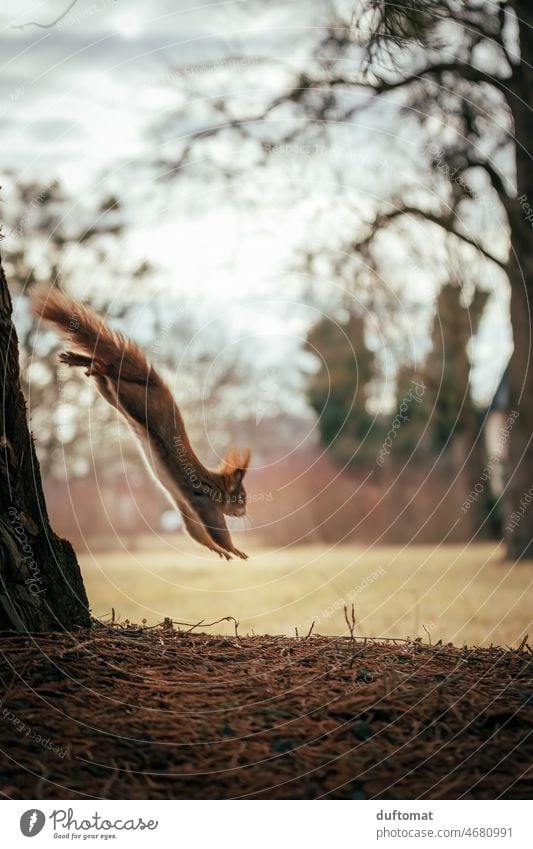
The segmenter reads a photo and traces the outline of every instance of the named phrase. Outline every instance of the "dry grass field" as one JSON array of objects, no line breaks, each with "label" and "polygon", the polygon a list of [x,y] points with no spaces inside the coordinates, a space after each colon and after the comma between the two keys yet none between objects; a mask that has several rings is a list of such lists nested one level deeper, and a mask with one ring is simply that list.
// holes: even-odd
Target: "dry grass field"
[{"label": "dry grass field", "polygon": [[[125,543],[122,549],[92,551],[79,557],[94,616],[108,619],[113,607],[116,619],[155,624],[166,618],[193,623],[232,616],[239,620],[239,633],[294,635],[296,627],[303,636],[315,619],[314,633],[329,635],[348,633],[343,608],[354,602],[357,622],[355,634],[377,637],[422,637],[425,642],[452,642],[457,645],[518,645],[526,633],[532,633],[533,565],[511,566],[503,561],[503,547],[490,544],[410,547],[302,546],[275,550],[251,546],[248,539],[235,542],[250,553],[249,561],[222,562],[179,535],[157,539],[144,537]],[[220,633],[234,633],[233,623],[221,622],[211,630]]]}]

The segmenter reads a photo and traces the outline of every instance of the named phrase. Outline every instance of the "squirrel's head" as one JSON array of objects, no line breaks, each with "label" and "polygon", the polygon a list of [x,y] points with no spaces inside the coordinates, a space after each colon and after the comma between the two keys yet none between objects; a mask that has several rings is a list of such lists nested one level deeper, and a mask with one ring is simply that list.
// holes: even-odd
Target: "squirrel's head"
[{"label": "squirrel's head", "polygon": [[246,492],[243,483],[243,479],[249,464],[251,456],[250,450],[241,452],[234,448],[230,448],[226,454],[219,469],[224,481],[224,502],[223,511],[226,515],[238,517],[243,517],[246,513]]}]

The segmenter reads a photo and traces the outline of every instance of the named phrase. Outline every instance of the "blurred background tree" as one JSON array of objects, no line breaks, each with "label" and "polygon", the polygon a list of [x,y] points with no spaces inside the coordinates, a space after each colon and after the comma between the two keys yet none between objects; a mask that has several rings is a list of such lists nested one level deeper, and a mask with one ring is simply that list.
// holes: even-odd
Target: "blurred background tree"
[{"label": "blurred background tree", "polygon": [[325,316],[310,329],[307,338],[307,348],[318,358],[319,366],[308,378],[307,393],[309,404],[317,416],[321,442],[341,465],[373,463],[376,455],[376,429],[372,430],[373,418],[367,411],[367,405],[370,399],[370,386],[375,374],[375,354],[366,346],[364,320],[360,315],[352,314],[346,319],[340,322]]},{"label": "blurred background tree", "polygon": [[[520,412],[511,436],[505,492],[508,516],[529,488],[533,456],[533,381],[530,363],[533,250],[528,217],[522,208],[533,198],[533,169],[528,151],[533,75],[533,13],[525,0],[465,2],[461,0],[403,0],[396,2],[363,0],[355,4],[331,3],[329,24],[318,30],[314,49],[295,60],[296,67],[276,66],[279,83],[275,96],[249,106],[235,95],[216,98],[213,111],[202,101],[203,114],[176,155],[170,154],[165,165],[178,175],[201,149],[209,158],[214,136],[229,139],[227,161],[216,163],[230,181],[241,171],[235,145],[247,151],[243,167],[270,170],[272,150],[335,150],[326,162],[311,157],[316,179],[329,165],[334,193],[324,204],[303,251],[306,272],[313,268],[318,290],[329,267],[336,274],[349,266],[358,297],[372,308],[389,344],[399,351],[413,297],[413,272],[433,280],[438,292],[447,281],[447,257],[452,249],[459,265],[452,276],[466,288],[466,304],[472,303],[471,283],[485,295],[507,284],[515,350],[509,370],[509,405]],[[474,431],[468,390],[465,397],[466,338],[450,342],[451,360],[439,362],[439,383],[444,393],[433,430],[437,445],[445,443],[451,421],[469,442],[461,454],[473,457],[472,474],[479,469],[481,434]],[[349,176],[357,163],[357,140],[361,120],[367,133],[372,131],[387,174],[386,190],[378,192],[358,172],[359,195],[353,196]],[[524,521],[507,538],[508,555],[516,560],[532,554],[533,531]],[[174,84],[179,93],[189,82],[175,68]],[[397,369],[410,362],[413,352],[397,356]],[[434,346],[433,367],[444,350]],[[344,219],[337,214],[344,201]],[[383,319],[395,313],[392,323]]]}]

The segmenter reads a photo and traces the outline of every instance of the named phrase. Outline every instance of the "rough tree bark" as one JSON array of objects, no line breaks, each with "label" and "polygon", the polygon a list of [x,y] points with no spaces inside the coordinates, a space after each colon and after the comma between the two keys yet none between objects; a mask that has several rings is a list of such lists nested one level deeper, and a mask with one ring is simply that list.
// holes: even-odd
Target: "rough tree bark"
[{"label": "rough tree bark", "polygon": [[88,602],[76,556],[70,544],[56,536],[50,527],[33,440],[27,423],[26,406],[19,382],[18,340],[12,320],[12,303],[0,259],[0,385],[1,389],[0,426],[0,631],[43,631],[90,626]]},{"label": "rough tree bark", "polygon": [[510,365],[510,408],[519,412],[509,442],[509,460],[505,523],[508,557],[514,560],[533,557],[533,507],[525,499],[533,486],[533,365],[531,361],[532,350],[533,288],[533,226],[526,213],[527,205],[533,208],[533,167],[531,150],[531,118],[533,111],[533,10],[530,0],[517,0],[515,7],[519,28],[521,63],[515,68],[509,84],[510,94],[508,100],[513,115],[516,157],[517,196],[509,211],[511,247],[508,269],[511,291],[511,320],[513,331],[514,350]]}]

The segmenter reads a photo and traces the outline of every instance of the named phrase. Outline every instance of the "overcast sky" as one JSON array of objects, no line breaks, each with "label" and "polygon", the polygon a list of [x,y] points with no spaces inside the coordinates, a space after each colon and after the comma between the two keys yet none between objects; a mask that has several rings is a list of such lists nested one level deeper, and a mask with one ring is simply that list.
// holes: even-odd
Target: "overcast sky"
[{"label": "overcast sky", "polygon": [[[132,267],[148,258],[158,269],[151,286],[190,298],[192,294],[212,306],[243,335],[254,317],[254,329],[269,349],[278,348],[282,359],[299,346],[311,313],[305,306],[305,287],[299,276],[289,272],[295,249],[305,241],[332,190],[319,177],[328,164],[322,156],[279,157],[280,168],[268,168],[268,179],[252,165],[231,192],[223,181],[201,183],[185,174],[169,188],[146,165],[179,150],[183,139],[202,116],[201,99],[232,91],[252,93],[251,104],[269,97],[289,70],[297,68],[314,40],[324,5],[294,0],[287,4],[256,3],[246,0],[202,4],[193,0],[78,0],[59,22],[53,23],[70,5],[63,0],[34,3],[25,0],[4,0],[0,12],[0,114],[2,118],[2,167],[14,170],[17,180],[60,178],[80,205],[98,189],[112,191],[127,200],[130,226],[123,245]],[[359,168],[354,165],[349,187],[354,209],[363,213],[375,170],[368,167],[372,157],[395,166],[395,154],[385,136],[362,126],[349,141],[340,139],[336,162],[346,172],[345,161],[354,162],[354,137]],[[505,292],[501,289],[492,306],[480,338],[476,366],[477,396],[487,400],[510,351]],[[188,103],[173,84],[172,68],[183,67],[190,86]],[[179,131],[170,130],[165,146],[154,129],[176,113]],[[434,289],[413,273],[413,285],[422,299],[432,297]],[[248,64],[211,67],[233,56],[248,57]],[[396,167],[408,167],[410,141],[406,141]],[[296,187],[291,202],[287,204],[286,182]],[[108,286],[104,270],[98,269],[97,283]],[[410,328],[415,342],[422,329]],[[411,160],[416,161],[416,146],[413,142]],[[235,156],[246,156],[242,149],[235,148]]]}]

